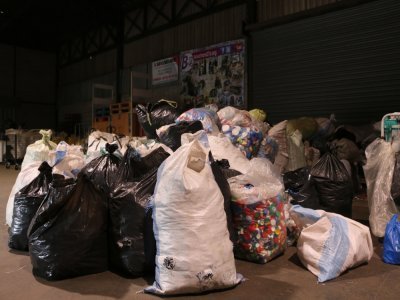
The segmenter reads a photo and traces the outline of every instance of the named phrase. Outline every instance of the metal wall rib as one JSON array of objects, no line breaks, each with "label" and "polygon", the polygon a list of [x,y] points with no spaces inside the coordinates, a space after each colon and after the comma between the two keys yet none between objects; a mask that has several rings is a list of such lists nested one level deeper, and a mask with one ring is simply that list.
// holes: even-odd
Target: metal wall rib
[{"label": "metal wall rib", "polygon": [[346,123],[364,123],[380,119],[386,112],[400,111],[400,0],[381,0],[334,12],[267,29],[252,34],[253,51],[252,55],[253,97],[250,102],[251,107],[260,107],[266,110],[272,122],[303,116],[327,116],[334,112],[339,122]]}]

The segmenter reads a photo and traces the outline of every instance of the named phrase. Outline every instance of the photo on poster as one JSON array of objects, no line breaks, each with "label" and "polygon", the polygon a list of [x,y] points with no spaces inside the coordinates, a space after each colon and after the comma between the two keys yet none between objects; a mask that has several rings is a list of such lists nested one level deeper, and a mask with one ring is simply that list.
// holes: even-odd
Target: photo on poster
[{"label": "photo on poster", "polygon": [[186,107],[197,107],[212,104],[216,104],[219,108],[227,106],[234,106],[240,108],[245,108],[245,40],[236,40],[211,46],[206,48],[187,51],[181,53],[181,93],[180,91],[181,99]]}]

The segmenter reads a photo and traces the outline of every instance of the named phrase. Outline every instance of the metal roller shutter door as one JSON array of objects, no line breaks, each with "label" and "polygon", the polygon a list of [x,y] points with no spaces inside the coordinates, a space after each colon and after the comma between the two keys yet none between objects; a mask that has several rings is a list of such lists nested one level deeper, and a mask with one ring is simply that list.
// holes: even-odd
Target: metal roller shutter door
[{"label": "metal roller shutter door", "polygon": [[378,120],[387,112],[400,111],[400,0],[380,0],[275,27],[252,33],[251,82],[252,96],[249,108],[260,107],[267,111],[270,121],[274,123],[283,120],[303,116],[327,116],[334,112],[339,123],[360,124]]}]

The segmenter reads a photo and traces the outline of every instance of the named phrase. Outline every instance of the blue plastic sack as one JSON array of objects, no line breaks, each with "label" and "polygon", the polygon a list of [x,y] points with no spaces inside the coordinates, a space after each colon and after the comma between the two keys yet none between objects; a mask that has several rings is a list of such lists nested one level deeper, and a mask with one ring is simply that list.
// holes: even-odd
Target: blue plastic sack
[{"label": "blue plastic sack", "polygon": [[390,264],[400,264],[400,216],[396,213],[391,219],[387,225],[386,228],[384,241],[383,262]]}]

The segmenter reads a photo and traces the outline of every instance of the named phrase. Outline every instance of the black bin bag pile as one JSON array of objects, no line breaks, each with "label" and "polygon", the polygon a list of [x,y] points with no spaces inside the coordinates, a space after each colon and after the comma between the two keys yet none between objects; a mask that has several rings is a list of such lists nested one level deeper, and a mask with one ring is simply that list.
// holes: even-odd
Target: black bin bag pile
[{"label": "black bin bag pile", "polygon": [[28,231],[29,241],[29,250],[34,274],[48,280],[57,280],[106,271],[108,266],[107,224],[108,220],[107,197],[95,187],[85,174],[80,173],[76,182],[72,179],[54,179],[47,195],[32,221]]},{"label": "black bin bag pile", "polygon": [[181,135],[185,133],[195,133],[198,131],[203,129],[203,125],[202,125],[201,121],[193,121],[189,122],[183,121],[176,124],[172,125],[162,134],[159,136],[161,142],[166,145],[174,151],[176,151],[181,145]]},{"label": "black bin bag pile", "polygon": [[[225,178],[224,169],[219,162],[214,160],[211,152],[209,152],[209,159],[211,163],[211,169],[215,180],[224,198],[224,208],[226,215],[228,231],[229,231],[230,239],[234,244],[236,240],[232,217],[232,212],[231,201],[232,197],[230,187],[226,177]],[[230,162],[226,161],[227,165],[229,169],[229,163]]]},{"label": "black bin bag pile", "polygon": [[29,248],[34,274],[49,280],[57,280],[106,271],[108,267],[108,200],[121,159],[113,153],[119,148],[114,144],[106,144],[106,153],[88,163],[81,171],[76,181],[72,179],[54,178],[47,195],[32,221],[29,230]]},{"label": "black bin bag pile", "polygon": [[140,276],[146,273],[154,272],[155,266],[156,245],[154,240],[151,200],[157,180],[157,172],[158,168],[161,164],[169,155],[165,150],[160,147],[153,151],[145,157],[140,157],[134,149],[129,146],[122,160],[118,173],[118,177],[115,184],[115,188],[112,192],[109,204],[110,219],[109,232],[109,256],[110,270],[125,276],[132,277]]},{"label": "black bin bag pile", "polygon": [[43,162],[38,169],[40,173],[35,179],[22,189],[15,195],[12,224],[9,230],[9,239],[8,244],[10,248],[18,250],[27,251],[28,249],[28,243],[27,232],[31,221],[41,204],[48,192],[50,184],[52,180],[52,169],[47,162]]},{"label": "black bin bag pile", "polygon": [[354,194],[353,185],[351,177],[343,163],[334,155],[328,152],[327,151],[312,168],[310,172],[319,196],[319,202],[320,208],[326,211],[340,214],[351,219],[352,211],[352,201]]},{"label": "black bin bag pile", "polygon": [[284,184],[286,192],[294,199],[290,202],[293,204],[298,204],[306,208],[316,209],[320,209],[318,194],[315,187],[313,180],[310,175],[310,168],[305,167],[292,171],[288,172],[283,175]]},{"label": "black bin bag pile", "polygon": [[136,107],[136,111],[138,118],[138,120],[144,131],[147,137],[151,139],[157,139],[156,129],[160,128],[160,127],[174,123],[176,118],[180,115],[179,111],[177,109],[177,103],[173,101],[161,100],[155,103],[148,103],[146,106],[139,104]]},{"label": "black bin bag pile", "polygon": [[306,208],[317,209],[321,209],[326,211],[340,214],[351,219],[352,211],[352,201],[354,194],[354,190],[351,176],[344,165],[333,153],[326,152],[311,169],[307,168],[301,168],[284,174],[283,178],[286,191],[293,199],[290,203],[294,204],[298,204]]},{"label": "black bin bag pile", "polygon": [[107,143],[105,147],[106,154],[94,159],[87,164],[81,171],[81,173],[85,174],[99,191],[106,193],[106,195],[109,195],[111,191],[115,181],[117,174],[119,165],[121,161],[119,157],[114,154],[118,148],[118,144],[109,144]]}]

